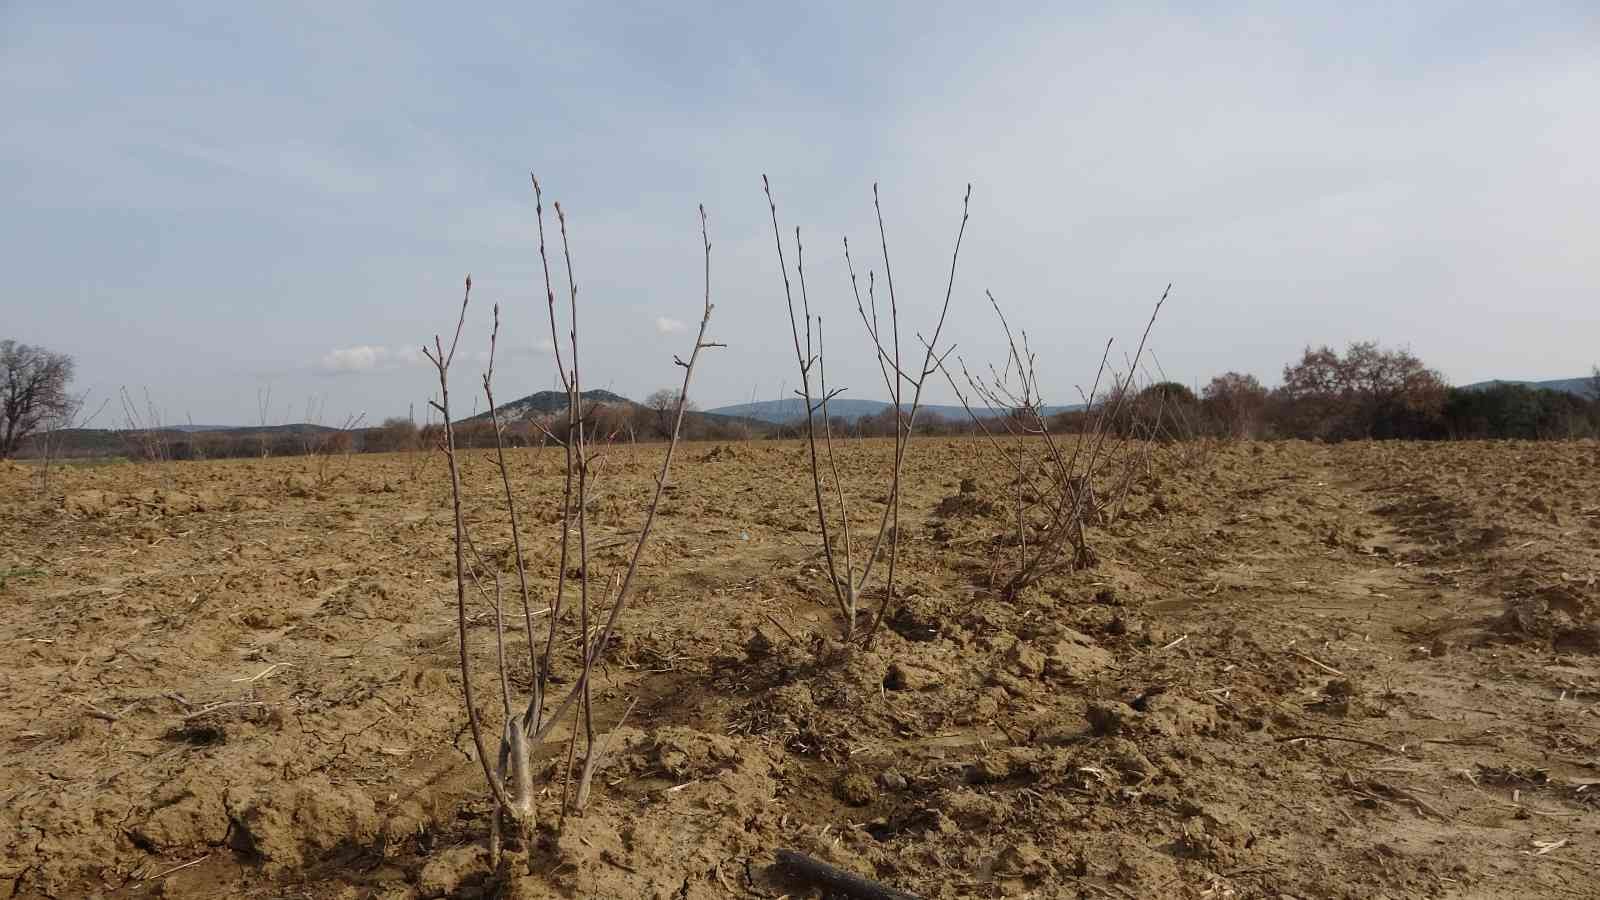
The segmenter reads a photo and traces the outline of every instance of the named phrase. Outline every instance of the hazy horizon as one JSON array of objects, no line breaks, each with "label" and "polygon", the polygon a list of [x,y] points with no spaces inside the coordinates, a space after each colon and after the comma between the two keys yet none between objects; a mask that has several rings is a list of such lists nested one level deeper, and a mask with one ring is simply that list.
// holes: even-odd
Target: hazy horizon
[{"label": "hazy horizon", "polygon": [[[1498,9],[1447,4],[1267,14],[1268,7],[1049,13],[999,6],[829,4],[777,14],[688,3],[653,13],[507,5],[452,17],[428,6],[283,4],[235,13],[196,3],[119,8],[66,5],[0,10],[1,182],[13,200],[0,217],[7,257],[5,337],[74,355],[80,391],[149,393],[169,424],[257,425],[257,392],[271,387],[270,423],[300,421],[311,397],[331,425],[360,412],[370,424],[423,407],[433,384],[415,349],[454,325],[463,277],[474,275],[474,299],[452,394],[469,415],[493,303],[503,305],[497,396],[515,398],[553,386],[529,169],[558,201],[568,212],[581,305],[585,384],[637,399],[680,378],[671,358],[691,342],[703,285],[696,203],[711,217],[713,337],[730,345],[705,357],[693,394],[703,408],[778,398],[797,381],[761,173],[771,174],[792,275],[794,226],[804,228],[810,302],[827,320],[829,380],[865,400],[884,394],[845,277],[839,239],[849,236],[858,271],[881,270],[870,186],[879,181],[904,331],[926,333],[937,314],[967,182],[973,200],[946,335],[969,360],[1001,360],[1001,334],[982,292],[991,289],[1040,352],[1050,403],[1076,403],[1110,336],[1128,353],[1166,283],[1175,287],[1150,342],[1168,377],[1191,384],[1232,368],[1272,382],[1305,345],[1372,339],[1409,348],[1454,383],[1580,377],[1598,360],[1600,184],[1591,171],[1600,123],[1590,110],[1600,91],[1600,10],[1580,4]],[[953,403],[948,387],[932,385],[930,402]]]}]

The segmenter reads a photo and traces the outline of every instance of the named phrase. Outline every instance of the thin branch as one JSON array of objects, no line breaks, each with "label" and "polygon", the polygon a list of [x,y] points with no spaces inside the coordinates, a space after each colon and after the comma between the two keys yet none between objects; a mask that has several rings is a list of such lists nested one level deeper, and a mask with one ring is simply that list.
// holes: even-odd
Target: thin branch
[{"label": "thin branch", "polygon": [[437,371],[441,393],[438,405],[443,419],[446,458],[451,481],[454,524],[459,663],[462,675],[464,700],[467,710],[469,728],[481,767],[496,802],[501,808],[512,809],[512,802],[490,765],[474,695],[467,636],[468,620],[466,609],[465,555],[466,529],[461,500],[462,494],[460,474],[455,445],[453,422],[450,412],[448,374],[470,297],[471,279],[469,275],[466,284],[460,317],[449,353],[444,352],[440,338],[435,336],[435,355],[430,357]]},{"label": "thin branch", "polygon": [[763,188],[767,198],[789,314],[793,342],[801,377],[801,392],[806,408],[806,433],[814,491],[815,503],[829,579],[845,623],[844,627],[848,637],[854,627],[845,586],[841,583],[833,553],[818,461],[814,412],[812,407],[809,376],[812,358],[808,305],[804,312],[807,317],[805,351],[801,349],[799,324],[796,320],[786,262],[784,257],[775,206],[767,176],[763,175]]},{"label": "thin branch", "polygon": [[710,300],[710,271],[711,249],[705,212],[702,205],[700,213],[705,261],[705,289],[703,314],[693,349],[686,366],[673,421],[674,425],[656,482],[656,486],[632,554],[603,628],[585,653],[585,668],[578,685],[573,688],[540,728],[534,739],[538,740],[552,728],[562,714],[587,687],[593,663],[602,656],[614,632],[617,620],[627,605],[630,590],[661,503],[687,411],[688,391],[702,350],[718,345],[705,337],[711,315],[714,307]]},{"label": "thin branch", "polygon": [[[902,438],[897,432],[897,446],[890,492],[893,512],[893,539],[891,543],[885,597],[866,635],[864,645],[870,648],[880,625],[894,603],[894,590],[900,533],[899,522],[901,487],[905,453],[913,433],[926,377],[948,314],[961,245],[969,215],[971,187],[968,183],[963,199],[962,217],[952,255],[946,292],[939,317],[920,369],[923,374],[915,382],[910,412],[907,416]],[[885,527],[881,526],[862,576],[864,583],[878,554]],[[885,238],[883,242],[886,276],[889,282],[893,310],[894,292]],[[895,322],[895,368],[900,370],[898,326]],[[897,416],[900,408],[900,395],[897,388],[895,400]],[[881,209],[878,216],[881,238],[883,234]],[[877,189],[874,185],[874,206],[878,207]]]}]

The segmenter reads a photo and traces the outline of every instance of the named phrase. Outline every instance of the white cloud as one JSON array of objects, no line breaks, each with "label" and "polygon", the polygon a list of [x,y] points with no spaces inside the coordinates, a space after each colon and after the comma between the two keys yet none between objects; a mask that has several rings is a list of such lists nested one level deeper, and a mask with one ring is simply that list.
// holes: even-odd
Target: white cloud
[{"label": "white cloud", "polygon": [[657,317],[655,320],[655,327],[658,334],[664,335],[682,332],[687,328],[686,324],[681,321],[666,317]]},{"label": "white cloud", "polygon": [[319,360],[319,369],[326,374],[357,374],[390,370],[405,366],[418,366],[429,365],[420,348],[404,346],[390,348],[377,345],[356,345],[348,347],[332,349]]},{"label": "white cloud", "polygon": [[391,357],[398,365],[413,366],[427,366],[431,365],[419,346],[403,346],[393,348],[390,352]]},{"label": "white cloud", "polygon": [[505,352],[512,355],[521,356],[543,356],[551,354],[555,348],[553,341],[548,337],[543,337],[524,342],[520,342],[508,344]]},{"label": "white cloud", "polygon": [[356,373],[370,371],[378,367],[388,355],[387,348],[368,345],[359,345],[351,347],[334,349],[322,357],[321,366],[324,371],[337,374]]}]

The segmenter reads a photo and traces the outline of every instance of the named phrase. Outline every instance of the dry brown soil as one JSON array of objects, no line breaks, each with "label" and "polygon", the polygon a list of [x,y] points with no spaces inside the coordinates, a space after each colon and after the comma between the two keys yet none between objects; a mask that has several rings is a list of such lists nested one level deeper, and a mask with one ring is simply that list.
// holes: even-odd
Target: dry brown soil
[{"label": "dry brown soil", "polygon": [[[1005,472],[978,441],[925,441],[912,447],[903,531],[904,607],[870,652],[845,646],[821,568],[805,460],[797,444],[687,445],[642,571],[643,584],[599,679],[598,722],[605,732],[637,700],[586,811],[555,832],[565,731],[540,748],[544,831],[496,877],[483,861],[489,806],[465,727],[456,654],[448,495],[437,457],[397,455],[334,460],[320,480],[307,460],[89,465],[62,471],[44,497],[26,467],[0,466],[0,897],[820,897],[772,866],[778,848],[802,851],[922,897],[1600,897],[1600,444],[1241,444],[1217,449],[1161,448],[1115,520],[1091,533],[1101,563],[1003,599],[988,587],[1017,551],[1006,540]],[[660,447],[612,450],[595,505],[598,578],[620,563],[640,516]],[[525,450],[512,461],[542,599],[554,575],[559,457]],[[850,442],[842,449],[858,536],[874,526],[888,444]],[[509,533],[496,513],[489,460],[467,459],[468,509],[485,554],[510,573]],[[492,620],[479,616],[472,630],[478,690],[492,698]],[[557,671],[571,683],[575,654],[566,646]],[[511,680],[525,688],[529,666],[520,656]]]}]

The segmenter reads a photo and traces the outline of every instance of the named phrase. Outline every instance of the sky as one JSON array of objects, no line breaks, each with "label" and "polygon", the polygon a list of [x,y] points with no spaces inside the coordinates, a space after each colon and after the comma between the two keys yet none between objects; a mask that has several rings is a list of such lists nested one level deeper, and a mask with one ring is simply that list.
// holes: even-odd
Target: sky
[{"label": "sky", "polygon": [[[422,3],[151,3],[7,2],[0,16],[0,336],[73,354],[81,390],[148,397],[166,423],[250,424],[422,414],[438,385],[418,348],[454,326],[466,274],[475,284],[451,386],[457,410],[476,409],[493,304],[502,308],[495,395],[503,401],[556,384],[529,172],[543,183],[553,251],[552,200],[568,212],[584,384],[637,398],[678,381],[706,289],[696,204],[710,217],[712,340],[690,393],[703,408],[781,396],[799,377],[761,174],[771,175],[792,280],[795,226],[802,228],[810,306],[824,321],[829,383],[860,399],[885,396],[845,270],[841,239],[849,237],[859,276],[884,272],[871,195],[879,183],[906,356],[938,319],[967,184],[972,201],[942,340],[973,367],[1004,360],[1004,338],[984,291],[1030,336],[1048,402],[1073,403],[1093,379],[1106,341],[1124,361],[1167,283],[1173,291],[1149,339],[1163,373],[1191,385],[1233,369],[1273,382],[1305,346],[1373,339],[1409,348],[1452,381],[1579,377],[1600,359],[1600,114],[1600,7],[1592,3],[1051,5],[822,2],[798,5],[486,3],[458,10]],[[950,387],[930,378],[929,399],[950,402]]]}]

